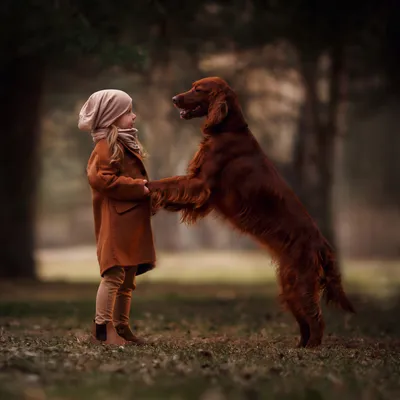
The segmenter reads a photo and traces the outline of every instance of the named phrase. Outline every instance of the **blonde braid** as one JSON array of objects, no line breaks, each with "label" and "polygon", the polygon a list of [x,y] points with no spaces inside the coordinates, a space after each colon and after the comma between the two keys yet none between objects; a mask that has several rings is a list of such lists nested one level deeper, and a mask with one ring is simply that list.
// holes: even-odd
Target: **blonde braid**
[{"label": "blonde braid", "polygon": [[107,140],[109,147],[111,150],[111,163],[113,163],[122,162],[124,154],[123,150],[117,140],[118,138],[118,130],[117,126],[113,125],[111,125],[110,130],[107,136]]}]

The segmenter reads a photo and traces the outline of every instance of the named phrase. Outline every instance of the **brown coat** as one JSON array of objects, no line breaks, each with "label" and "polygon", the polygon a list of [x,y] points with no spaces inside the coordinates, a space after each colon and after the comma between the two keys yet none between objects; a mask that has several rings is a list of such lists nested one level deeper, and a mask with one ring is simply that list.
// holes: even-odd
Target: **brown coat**
[{"label": "brown coat", "polygon": [[139,265],[137,276],[153,268],[156,261],[151,224],[151,201],[149,195],[145,195],[143,185],[138,184],[138,180],[148,179],[141,157],[124,146],[124,159],[120,165],[110,164],[109,146],[105,138],[97,143],[88,161],[87,172],[89,183],[92,189],[92,193],[97,253],[101,275],[112,266],[121,266],[125,267]]}]

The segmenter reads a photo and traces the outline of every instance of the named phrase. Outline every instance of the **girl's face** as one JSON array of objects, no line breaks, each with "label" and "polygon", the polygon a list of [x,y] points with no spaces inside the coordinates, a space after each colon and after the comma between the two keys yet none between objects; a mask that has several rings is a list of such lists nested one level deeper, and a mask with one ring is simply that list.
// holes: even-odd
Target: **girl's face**
[{"label": "girl's face", "polygon": [[132,106],[131,106],[126,113],[119,117],[114,123],[118,128],[125,129],[129,129],[133,128],[135,122],[136,116],[132,111]]}]

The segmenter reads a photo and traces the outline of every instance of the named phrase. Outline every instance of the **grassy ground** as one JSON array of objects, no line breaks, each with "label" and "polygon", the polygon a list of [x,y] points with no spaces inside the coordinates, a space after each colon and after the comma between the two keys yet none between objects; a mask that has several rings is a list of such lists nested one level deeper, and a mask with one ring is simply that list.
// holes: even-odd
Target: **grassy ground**
[{"label": "grassy ground", "polygon": [[294,349],[298,330],[289,315],[281,312],[276,299],[276,287],[274,282],[242,285],[232,284],[185,284],[140,282],[133,301],[133,324],[139,334],[153,340],[153,345],[140,348],[116,348],[97,347],[88,343],[88,331],[93,314],[96,284],[49,283],[12,285],[0,283],[0,399],[97,399],[173,399],[228,400],[243,399],[300,399],[304,400],[337,399],[400,399],[400,302],[397,297],[397,282],[371,278],[369,288],[375,287],[375,293],[364,291],[357,280],[351,280],[347,286],[358,310],[358,315],[349,318],[334,310],[325,310],[327,329],[323,347],[316,350]]},{"label": "grassy ground", "polygon": [[[138,279],[138,287],[133,300],[132,322],[137,333],[152,340],[153,344],[142,348],[113,348],[97,347],[88,343],[88,335],[93,313],[98,280],[98,270],[93,247],[38,252],[40,284],[22,284],[0,283],[0,399],[97,399],[198,399],[202,400],[259,399],[340,399],[400,399],[400,263],[368,261],[345,261],[343,265],[346,287],[359,311],[356,316],[348,317],[335,310],[325,310],[327,329],[323,347],[316,350],[294,349],[298,329],[290,316],[281,312],[278,302],[274,272],[265,253],[228,252],[216,253],[159,254],[158,269]],[[54,279],[61,279],[65,283],[55,283]]]}]

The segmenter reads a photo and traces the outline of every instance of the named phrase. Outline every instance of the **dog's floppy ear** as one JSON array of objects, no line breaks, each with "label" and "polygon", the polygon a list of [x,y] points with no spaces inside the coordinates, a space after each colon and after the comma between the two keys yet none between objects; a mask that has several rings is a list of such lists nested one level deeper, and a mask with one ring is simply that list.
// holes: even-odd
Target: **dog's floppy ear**
[{"label": "dog's floppy ear", "polygon": [[210,105],[209,107],[207,119],[205,125],[206,128],[209,128],[222,122],[225,117],[227,116],[228,112],[228,105],[225,93],[220,93]]}]

